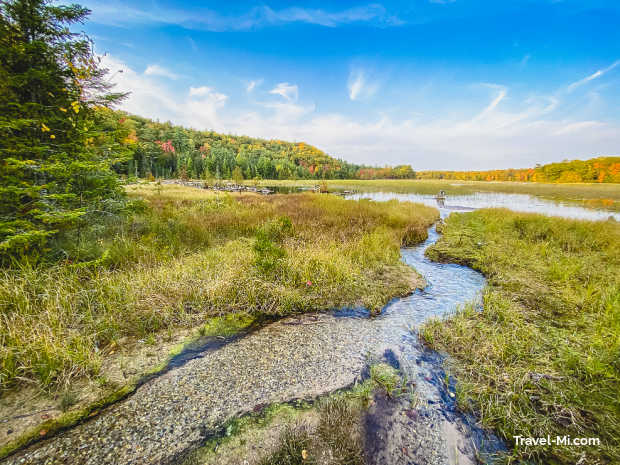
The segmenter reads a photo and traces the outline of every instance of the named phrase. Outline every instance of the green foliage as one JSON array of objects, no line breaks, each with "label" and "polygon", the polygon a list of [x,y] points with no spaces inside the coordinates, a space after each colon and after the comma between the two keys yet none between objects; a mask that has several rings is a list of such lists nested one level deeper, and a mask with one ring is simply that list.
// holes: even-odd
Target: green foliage
[{"label": "green foliage", "polygon": [[292,234],[293,228],[290,218],[284,216],[275,220],[269,221],[256,231],[256,240],[254,245],[255,259],[255,265],[264,273],[269,273],[275,271],[278,266],[281,266],[283,257],[286,257],[286,251],[279,244],[288,236]]},{"label": "green foliage", "polygon": [[382,363],[371,365],[370,372],[370,378],[374,384],[384,390],[388,397],[393,397],[393,396],[401,386],[402,380],[397,371],[389,365]]},{"label": "green foliage", "polygon": [[[393,168],[370,168],[352,164],[332,157],[317,148],[305,143],[294,143],[277,140],[267,140],[221,134],[211,131],[198,131],[151,120],[119,111],[115,112],[100,108],[95,116],[98,126],[104,127],[107,133],[113,134],[117,149],[132,156],[126,161],[118,164],[114,168],[123,175],[147,178],[151,175],[164,178],[231,179],[240,184],[244,179],[342,179],[359,177],[382,178],[414,178],[415,174],[410,166],[401,166]],[[100,139],[94,139],[95,146]]]},{"label": "green foliage", "polygon": [[109,92],[109,86],[103,79],[106,71],[101,69],[87,37],[69,32],[68,26],[85,21],[88,10],[77,5],[53,6],[42,0],[11,0],[0,4],[0,180],[0,264],[9,264],[22,259],[36,260],[49,252],[50,240],[57,235],[97,221],[103,216],[116,213],[123,205],[121,188],[110,166],[117,155],[102,150],[103,146],[93,147],[92,140],[101,132],[93,126],[93,114],[95,106],[108,105],[123,96]]},{"label": "green foliage", "polygon": [[469,306],[446,321],[435,321],[428,324],[422,334],[433,347],[445,349],[457,358],[454,366],[459,380],[461,404],[474,406],[481,414],[484,423],[497,429],[508,439],[517,434],[528,437],[564,436],[601,438],[601,447],[520,447],[514,450],[517,459],[535,459],[540,463],[616,463],[620,457],[620,450],[617,439],[620,435],[620,366],[618,362],[620,351],[620,226],[614,221],[587,222],[516,213],[505,210],[482,210],[471,213],[450,215],[443,230],[444,236],[427,252],[431,258],[468,264],[481,271],[488,277],[488,286],[484,294],[484,309],[480,312]]}]

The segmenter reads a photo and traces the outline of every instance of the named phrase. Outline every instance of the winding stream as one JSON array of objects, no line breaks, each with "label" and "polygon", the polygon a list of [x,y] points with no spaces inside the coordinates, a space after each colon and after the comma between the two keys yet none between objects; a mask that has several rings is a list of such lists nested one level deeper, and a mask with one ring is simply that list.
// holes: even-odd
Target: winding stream
[{"label": "winding stream", "polygon": [[[364,309],[350,309],[285,318],[218,347],[192,347],[192,353],[159,376],[142,385],[131,397],[108,408],[99,415],[59,435],[36,444],[6,459],[6,463],[85,464],[179,463],[189,451],[201,445],[204,439],[232,416],[258,410],[269,404],[299,398],[310,399],[349,385],[359,379],[370,361],[382,359],[401,368],[416,385],[417,407],[413,413],[409,405],[394,405],[372,426],[381,433],[382,445],[375,450],[374,463],[474,464],[477,451],[491,455],[505,446],[496,437],[480,429],[472,418],[457,411],[454,404],[454,380],[446,380],[440,355],[425,348],[419,343],[416,330],[427,318],[445,316],[464,303],[478,299],[485,282],[482,275],[471,269],[459,265],[435,263],[425,258],[424,251],[440,237],[431,227],[428,239],[418,247],[402,250],[402,259],[423,275],[428,282],[425,289],[390,302],[379,317],[370,319]],[[440,209],[442,216],[463,208],[443,205]],[[386,199],[383,194],[363,194],[376,199]]]}]

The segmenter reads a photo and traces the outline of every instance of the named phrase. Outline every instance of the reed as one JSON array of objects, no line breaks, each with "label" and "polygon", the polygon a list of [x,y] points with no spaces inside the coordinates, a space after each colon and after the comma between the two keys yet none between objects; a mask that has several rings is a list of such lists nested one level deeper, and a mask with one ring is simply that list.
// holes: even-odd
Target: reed
[{"label": "reed", "polygon": [[586,447],[554,446],[519,446],[514,449],[514,458],[532,460],[538,463],[618,463],[620,459],[620,357],[620,226],[614,221],[593,222],[568,220],[501,210],[488,209],[464,214],[452,214],[446,222],[441,240],[426,252],[434,260],[462,263],[479,270],[488,277],[483,311],[467,306],[445,321],[433,320],[422,329],[422,335],[433,348],[445,350],[454,356],[451,367],[459,380],[457,397],[462,407],[476,410],[485,425],[495,428],[514,446],[513,436],[538,437],[599,437],[602,445]]}]

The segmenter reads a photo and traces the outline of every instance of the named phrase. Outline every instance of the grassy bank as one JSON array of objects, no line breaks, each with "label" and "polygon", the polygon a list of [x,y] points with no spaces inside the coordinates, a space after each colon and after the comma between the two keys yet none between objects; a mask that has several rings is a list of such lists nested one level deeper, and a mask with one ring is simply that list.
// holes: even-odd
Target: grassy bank
[{"label": "grassy bank", "polygon": [[[578,183],[571,184],[551,183],[495,182],[440,180],[386,180],[330,180],[326,181],[328,188],[336,190],[357,190],[371,192],[417,193],[427,195],[436,195],[440,190],[444,190],[448,195],[465,195],[477,192],[487,192],[525,194],[560,201],[578,204],[587,208],[607,209],[616,211],[620,211],[620,184]],[[303,186],[307,187],[319,184],[316,180],[265,180],[260,183],[266,186]]]},{"label": "grassy bank", "polygon": [[53,266],[0,271],[0,301],[3,323],[0,332],[0,381],[3,389],[26,384],[51,389],[70,384],[74,378],[99,376],[106,355],[129,340],[155,341],[156,336],[179,327],[196,327],[211,317],[234,313],[280,315],[350,305],[363,305],[378,311],[390,297],[409,291],[417,276],[399,260],[399,246],[420,241],[438,214],[434,209],[407,203],[381,203],[348,201],[337,197],[305,194],[287,196],[229,195],[182,187],[149,185],[129,187],[130,195],[146,199],[144,213],[108,224],[103,234],[99,230],[96,241],[86,233],[66,246],[68,260]]},{"label": "grassy bank", "polygon": [[427,253],[432,259],[467,264],[484,273],[489,278],[484,297],[484,309],[465,308],[446,321],[432,321],[425,326],[422,335],[434,348],[444,349],[454,356],[454,369],[459,380],[459,400],[464,407],[472,406],[479,412],[485,424],[496,428],[514,445],[513,436],[540,437],[568,435],[572,437],[599,437],[602,445],[583,447],[559,446],[521,446],[514,449],[514,457],[534,459],[540,463],[617,463],[620,459],[620,256],[620,226],[614,221],[596,222],[573,221],[536,215],[519,214],[504,210],[482,210],[471,213],[450,215],[443,229],[444,235]]}]

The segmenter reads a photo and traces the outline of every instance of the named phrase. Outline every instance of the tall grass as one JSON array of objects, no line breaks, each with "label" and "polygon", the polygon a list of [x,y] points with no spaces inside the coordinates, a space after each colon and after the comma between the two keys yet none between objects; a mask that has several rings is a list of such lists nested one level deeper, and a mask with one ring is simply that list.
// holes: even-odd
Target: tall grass
[{"label": "tall grass", "polygon": [[81,376],[98,375],[107,346],[124,338],[142,339],[167,328],[200,325],[210,317],[236,313],[280,315],[350,305],[363,305],[378,311],[392,296],[410,290],[413,272],[399,261],[399,247],[425,238],[426,228],[438,217],[435,209],[409,203],[350,201],[333,196],[306,194],[284,196],[228,195],[181,187],[152,185],[130,188],[130,195],[145,199],[146,207],[142,213],[106,226],[106,231],[84,232],[79,239],[59,244],[66,259],[55,265],[0,270],[0,382],[3,390],[26,382],[46,388],[57,387]]},{"label": "tall grass", "polygon": [[561,436],[600,438],[601,447],[537,446],[515,448],[514,457],[533,459],[540,463],[620,463],[620,226],[614,221],[598,222],[574,221],[537,215],[519,214],[504,210],[481,210],[472,213],[451,215],[443,229],[444,235],[427,253],[433,259],[467,264],[483,272],[489,278],[482,312],[468,306],[446,321],[434,321],[426,325],[422,334],[432,346],[444,349],[455,356],[454,368],[460,381],[459,398],[463,406],[473,405],[480,412],[483,422],[496,428],[512,443],[515,435],[534,437]]}]

